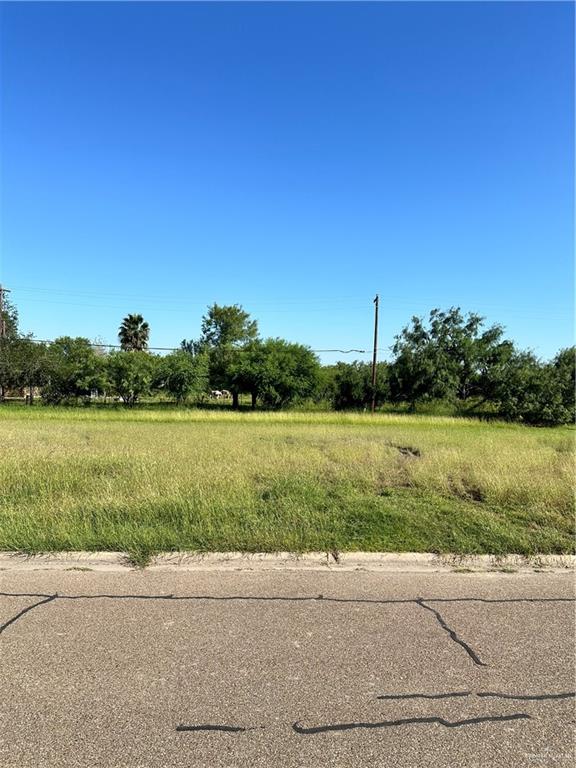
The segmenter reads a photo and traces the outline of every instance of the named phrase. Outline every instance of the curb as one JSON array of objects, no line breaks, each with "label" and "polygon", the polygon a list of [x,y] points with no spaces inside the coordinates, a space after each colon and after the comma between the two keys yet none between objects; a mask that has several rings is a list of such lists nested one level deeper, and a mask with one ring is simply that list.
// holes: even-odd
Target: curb
[{"label": "curb", "polygon": [[[378,572],[456,572],[463,573],[532,572],[536,571],[557,572],[576,569],[575,555],[462,555],[440,555],[429,553],[376,553],[364,552],[336,553],[315,552],[302,554],[288,553],[204,553],[183,552],[158,554],[152,558],[145,570],[154,572],[177,571],[319,571],[342,572],[355,571]],[[62,552],[34,555],[11,552],[0,553],[0,572],[59,571],[85,570],[107,572],[137,571],[126,554],[118,552]]]}]

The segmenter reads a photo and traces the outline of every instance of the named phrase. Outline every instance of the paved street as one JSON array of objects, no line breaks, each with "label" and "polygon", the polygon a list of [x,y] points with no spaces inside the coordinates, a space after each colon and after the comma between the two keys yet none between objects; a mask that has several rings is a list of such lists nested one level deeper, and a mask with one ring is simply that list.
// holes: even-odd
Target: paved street
[{"label": "paved street", "polygon": [[480,574],[459,573],[201,572],[19,572],[0,571],[0,767],[5,768],[73,768],[199,766],[301,766],[393,766],[397,767],[572,766],[574,757],[574,590],[572,573]]}]

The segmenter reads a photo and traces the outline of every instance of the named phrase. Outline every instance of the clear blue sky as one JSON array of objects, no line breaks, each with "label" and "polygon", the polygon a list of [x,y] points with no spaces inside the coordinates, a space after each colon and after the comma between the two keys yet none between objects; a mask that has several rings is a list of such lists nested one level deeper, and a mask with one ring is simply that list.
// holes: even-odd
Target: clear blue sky
[{"label": "clear blue sky", "polygon": [[[572,342],[574,169],[574,4],[553,2],[341,3],[162,3],[3,3],[1,8],[2,168],[1,278],[20,310],[22,329],[45,339],[68,333],[113,342],[123,314],[140,311],[151,324],[151,344],[176,347],[183,337],[198,337],[201,317],[208,303],[240,303],[259,320],[261,332],[322,348],[371,347],[373,294],[381,294],[380,347],[386,349],[411,315],[457,304],[505,324],[508,336],[546,358]],[[342,355],[322,355],[327,362]]]}]

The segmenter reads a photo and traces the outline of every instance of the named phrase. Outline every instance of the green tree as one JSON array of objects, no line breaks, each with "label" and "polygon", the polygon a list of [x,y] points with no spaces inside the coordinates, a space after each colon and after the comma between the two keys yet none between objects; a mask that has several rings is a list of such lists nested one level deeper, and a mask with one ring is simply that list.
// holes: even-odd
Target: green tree
[{"label": "green tree", "polygon": [[199,355],[206,352],[208,348],[205,342],[200,341],[202,340],[187,339],[183,339],[180,344],[180,350],[189,354],[193,356]]},{"label": "green tree", "polygon": [[573,413],[564,405],[562,385],[554,365],[540,362],[531,352],[520,352],[514,354],[503,369],[501,377],[497,385],[495,394],[501,416],[507,419],[537,425],[549,426],[569,422],[573,417]]},{"label": "green tree", "polygon": [[172,395],[180,403],[185,402],[188,397],[193,394],[199,394],[206,389],[208,377],[208,358],[207,354],[192,355],[184,351],[178,351],[159,359],[156,381],[156,386]]},{"label": "green tree", "polygon": [[118,336],[122,351],[143,351],[148,348],[149,334],[150,330],[149,325],[140,314],[129,314],[123,320],[119,330]]},{"label": "green tree", "polygon": [[131,407],[136,404],[141,397],[150,393],[156,378],[158,362],[158,358],[144,351],[119,351],[110,353],[107,359],[107,370],[109,379],[113,392],[122,399],[125,405]]},{"label": "green tree", "polygon": [[[333,391],[333,405],[338,410],[349,408],[368,408],[372,401],[372,364],[363,362],[355,361],[351,363],[337,362],[334,378]],[[388,365],[384,362],[377,364],[376,389],[376,404],[378,405],[389,399],[390,392],[389,388]]]},{"label": "green tree", "polygon": [[4,293],[2,303],[2,311],[0,317],[0,329],[2,326],[2,322],[4,325],[4,338],[14,338],[18,337],[18,312],[16,307],[10,300],[6,294]]},{"label": "green tree", "polygon": [[15,342],[16,340],[5,337],[0,337],[0,400],[4,399],[6,390],[19,386],[19,371],[20,363]]},{"label": "green tree", "polygon": [[258,334],[257,321],[251,319],[249,314],[239,304],[219,306],[215,303],[208,308],[207,314],[203,317],[200,342],[211,348],[232,345],[243,345],[257,338]]},{"label": "green tree", "polygon": [[[0,316],[0,402],[4,399],[6,387],[14,386],[8,383],[8,377],[9,367],[8,362],[11,358],[11,349],[10,342],[18,337],[18,313],[16,307],[8,298],[7,294],[3,294],[2,301],[2,309]],[[2,328],[5,333],[1,333]]]},{"label": "green tree", "polygon": [[413,317],[410,325],[404,328],[396,338],[393,348],[395,359],[390,370],[390,385],[393,399],[409,401],[414,409],[418,401],[433,399],[466,400],[473,396],[489,396],[490,375],[492,368],[502,364],[512,352],[512,343],[502,339],[503,331],[502,326],[494,325],[484,330],[482,317],[474,313],[463,316],[458,307],[445,311],[435,309],[430,312],[428,325],[419,317]]},{"label": "green tree", "polygon": [[554,375],[557,380],[561,395],[563,405],[567,413],[567,421],[573,421],[576,407],[576,347],[573,346],[559,351],[552,363]]},{"label": "green tree", "polygon": [[48,346],[43,362],[43,375],[45,382],[42,391],[43,400],[48,403],[55,403],[90,396],[93,391],[103,391],[106,386],[106,380],[104,359],[96,354],[89,340],[81,337],[59,337]]},{"label": "green tree", "polygon": [[428,399],[442,398],[454,393],[456,385],[451,376],[443,378],[439,376],[436,368],[437,356],[436,351],[420,318],[415,317],[412,321],[412,327],[404,329],[393,347],[395,358],[390,367],[390,386],[391,396],[394,401],[408,401],[414,410],[418,402]]},{"label": "green tree", "polygon": [[304,399],[313,395],[318,384],[320,375],[320,366],[317,358],[308,347],[283,340],[270,338],[264,341],[256,340],[249,343],[237,354],[232,371],[232,385],[239,391],[250,392],[253,408],[259,398],[266,407],[281,408],[295,401]]},{"label": "green tree", "polygon": [[239,305],[220,306],[214,303],[208,310],[202,321],[202,332],[199,342],[201,349],[208,349],[209,361],[209,374],[210,384],[217,389],[228,389],[232,394],[233,400],[232,404],[234,408],[238,407],[240,390],[239,379],[237,373],[239,369],[240,353],[243,347],[257,339],[258,333],[257,321],[251,319],[249,314]]},{"label": "green tree", "polygon": [[335,400],[337,365],[322,365],[320,369],[317,387],[313,397],[315,402],[332,406]]},{"label": "green tree", "polygon": [[41,387],[45,383],[46,361],[46,346],[42,343],[36,342],[30,337],[20,337],[7,337],[0,339],[0,387],[10,389],[23,389],[28,388],[30,400],[32,404],[34,387]]}]

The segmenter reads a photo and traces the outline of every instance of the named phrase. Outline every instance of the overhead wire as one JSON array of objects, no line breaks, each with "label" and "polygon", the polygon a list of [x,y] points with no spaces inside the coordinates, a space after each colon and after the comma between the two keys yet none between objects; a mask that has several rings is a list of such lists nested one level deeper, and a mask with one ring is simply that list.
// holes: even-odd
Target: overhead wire
[{"label": "overhead wire", "polygon": [[[311,349],[312,352],[319,353],[337,353],[348,354],[352,353],[367,354],[372,351],[358,348],[346,349],[331,348],[329,349]],[[99,342],[90,342],[90,347],[112,349],[122,349],[121,344],[111,344]],[[174,347],[163,347],[147,346],[146,351],[166,351],[171,352],[180,351],[184,348],[180,346]],[[30,338],[29,341],[36,344],[45,344],[49,345],[54,343],[54,340],[48,339],[42,339]],[[379,353],[389,351],[384,348],[378,348]]]},{"label": "overhead wire", "polygon": [[[93,291],[85,291],[24,286],[13,286],[13,292],[33,293],[67,297],[77,297],[80,301],[54,301],[49,298],[31,296],[23,297],[24,302],[53,304],[63,306],[76,306],[85,308],[126,310],[126,303],[138,302],[142,311],[179,313],[193,308],[211,306],[205,301],[177,296],[164,296],[157,294],[134,294]],[[265,299],[244,299],[243,306],[265,309],[266,313],[291,313],[299,307],[308,305],[305,312],[324,312],[345,307],[349,310],[369,309],[364,296],[354,296],[308,297]],[[428,299],[421,297],[392,295],[381,292],[382,301],[388,309],[402,309],[407,305],[414,309],[413,314],[420,314],[423,303],[439,305],[438,297]],[[562,321],[571,315],[570,310],[555,309],[554,313],[533,313],[532,305],[513,310],[513,316],[519,319],[541,319]],[[483,300],[478,302],[486,310],[505,308],[510,315],[509,304]],[[100,297],[123,300],[124,306],[112,303],[91,303],[81,300],[81,297],[97,299]],[[461,306],[464,302],[458,301],[441,302],[453,306]],[[472,302],[466,301],[466,306]]]}]

